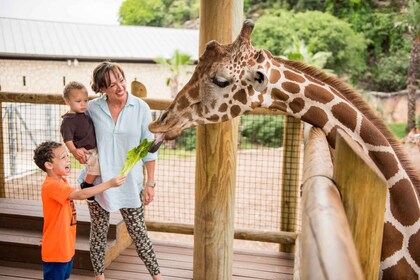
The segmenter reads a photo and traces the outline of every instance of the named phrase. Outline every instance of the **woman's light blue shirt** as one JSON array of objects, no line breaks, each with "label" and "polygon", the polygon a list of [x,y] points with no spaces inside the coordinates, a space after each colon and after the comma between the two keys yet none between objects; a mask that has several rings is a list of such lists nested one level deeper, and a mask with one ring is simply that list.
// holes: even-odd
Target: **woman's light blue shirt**
[{"label": "woman's light blue shirt", "polygon": [[[106,181],[118,175],[119,175],[125,161],[127,152],[138,145],[143,139],[154,140],[154,135],[149,131],[148,126],[152,119],[150,108],[144,101],[128,93],[128,98],[126,104],[119,115],[115,125],[106,101],[107,97],[105,95],[90,101],[88,111],[94,124],[96,136],[100,167],[102,181]],[[133,208],[140,207],[141,201],[139,196],[143,186],[143,163],[157,159],[157,153],[150,153],[140,161],[135,166],[128,175],[126,181],[121,187],[111,188],[100,194],[95,196],[95,200],[101,205],[101,207],[109,212],[113,212],[123,208]],[[81,178],[84,178],[86,172],[82,172]],[[100,182],[98,179],[95,184]]]}]

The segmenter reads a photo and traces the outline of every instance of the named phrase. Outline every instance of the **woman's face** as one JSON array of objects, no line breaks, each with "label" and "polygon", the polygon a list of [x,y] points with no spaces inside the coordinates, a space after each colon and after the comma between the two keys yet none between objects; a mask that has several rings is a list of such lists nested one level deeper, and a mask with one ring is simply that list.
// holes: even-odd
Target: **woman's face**
[{"label": "woman's face", "polygon": [[111,71],[109,72],[110,76],[110,85],[106,88],[102,89],[103,93],[107,94],[108,99],[112,102],[121,101],[125,101],[127,97],[126,90],[126,82],[122,74],[117,70],[115,71]]}]

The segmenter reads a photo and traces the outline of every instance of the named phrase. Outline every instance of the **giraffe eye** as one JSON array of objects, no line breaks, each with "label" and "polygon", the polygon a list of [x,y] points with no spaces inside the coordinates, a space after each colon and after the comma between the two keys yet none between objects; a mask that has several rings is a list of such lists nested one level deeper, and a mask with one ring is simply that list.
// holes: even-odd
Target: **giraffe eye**
[{"label": "giraffe eye", "polygon": [[223,88],[229,85],[230,83],[229,81],[222,77],[214,77],[212,80],[213,83],[222,88]]}]

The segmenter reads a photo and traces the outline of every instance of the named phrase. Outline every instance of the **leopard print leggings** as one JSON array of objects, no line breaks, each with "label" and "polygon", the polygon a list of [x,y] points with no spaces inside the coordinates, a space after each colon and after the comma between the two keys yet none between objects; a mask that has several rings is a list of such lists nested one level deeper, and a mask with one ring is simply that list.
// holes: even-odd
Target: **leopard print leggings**
[{"label": "leopard print leggings", "polygon": [[[131,237],[134,241],[137,253],[145,265],[152,276],[161,274],[152,243],[148,236],[144,218],[144,210],[143,205],[138,208],[124,208],[119,210],[126,224],[128,232]],[[89,203],[88,202],[91,220],[90,243],[90,255],[95,275],[100,275],[104,273],[105,269],[104,267],[105,251],[107,243],[107,235],[109,227],[109,220],[110,214],[105,210],[95,201]]]}]

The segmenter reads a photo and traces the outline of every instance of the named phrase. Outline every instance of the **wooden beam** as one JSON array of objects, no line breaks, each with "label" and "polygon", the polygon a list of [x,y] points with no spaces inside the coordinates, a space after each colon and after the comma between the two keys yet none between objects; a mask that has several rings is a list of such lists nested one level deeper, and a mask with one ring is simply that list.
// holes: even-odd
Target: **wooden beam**
[{"label": "wooden beam", "polygon": [[332,179],[332,172],[333,168],[328,144],[325,136],[322,130],[318,128],[314,128],[311,132],[310,138],[305,147],[302,205],[302,231],[299,240],[300,249],[299,256],[301,268],[300,275],[301,279],[340,279],[344,280],[363,279],[363,274],[352,239],[351,234],[339,193]]},{"label": "wooden beam", "polygon": [[383,176],[370,159],[361,149],[359,145],[346,134],[342,130],[337,132],[336,147],[334,159],[334,179],[341,194],[344,207],[347,216],[354,241],[364,274],[366,279],[378,279],[383,232],[387,184]]},{"label": "wooden beam", "polygon": [[[288,244],[289,245],[294,244],[297,237],[297,233],[274,231],[248,230],[238,229],[234,231],[234,237],[235,239],[255,241],[284,244]],[[149,231],[163,232],[180,234],[193,235],[194,233],[194,225],[188,224],[171,223],[153,222],[146,222],[147,227]]]},{"label": "wooden beam", "polygon": [[[299,120],[291,116],[285,116],[285,127],[283,137],[282,173],[281,192],[281,216],[280,230],[285,231],[293,232],[297,231],[298,223],[298,210],[300,190],[299,191],[300,183],[300,173],[302,134],[302,122]],[[280,245],[280,251],[289,253],[294,251],[294,246],[288,245]]]},{"label": "wooden beam", "polygon": [[[196,172],[194,240],[193,279],[198,280],[214,279],[225,280],[231,279],[232,272],[234,226],[235,193],[236,181],[236,167],[239,117],[237,119],[218,124],[205,125],[197,127]],[[204,52],[206,44],[211,40],[216,40],[222,43],[230,43],[239,32],[242,24],[243,4],[241,0],[215,0],[211,1],[201,0],[200,5],[200,19],[199,48],[200,54]],[[234,25],[234,19],[238,24]]]}]

